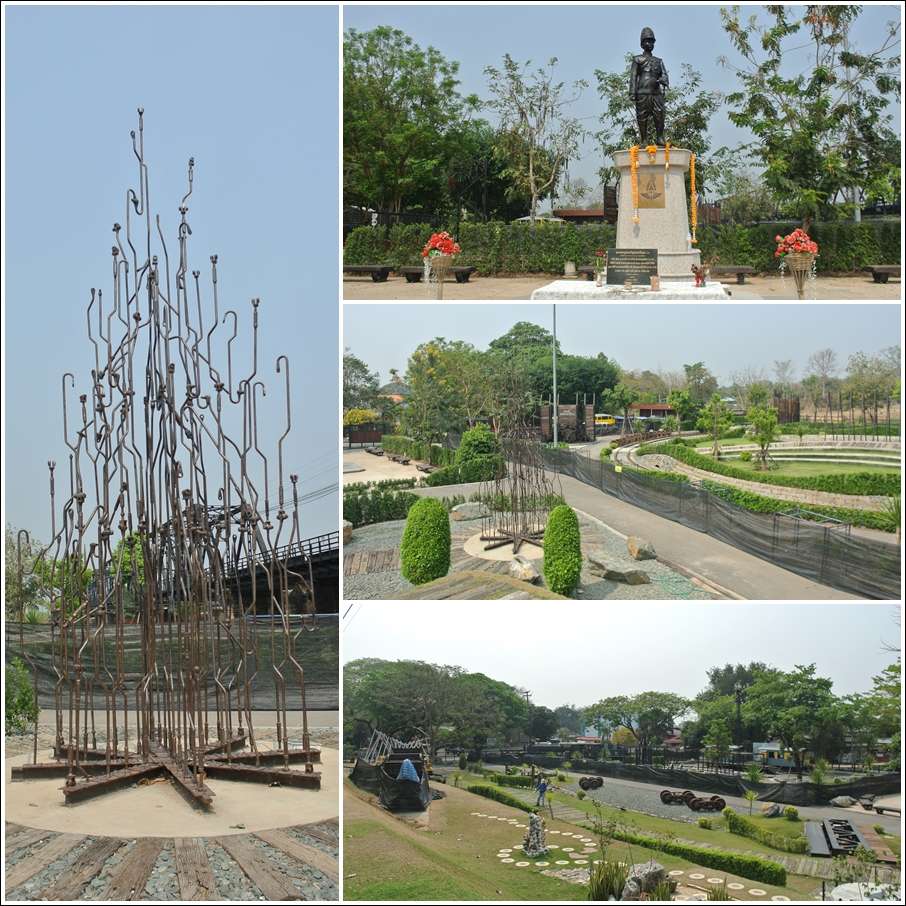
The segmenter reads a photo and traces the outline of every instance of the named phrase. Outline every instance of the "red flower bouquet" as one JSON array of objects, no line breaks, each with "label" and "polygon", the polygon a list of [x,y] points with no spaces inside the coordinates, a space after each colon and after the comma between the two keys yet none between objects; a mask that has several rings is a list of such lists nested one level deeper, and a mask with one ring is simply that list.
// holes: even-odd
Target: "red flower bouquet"
[{"label": "red flower bouquet", "polygon": [[808,235],[805,231],[800,228],[785,236],[775,235],[775,241],[777,244],[777,248],[775,252],[775,257],[780,257],[790,254],[818,254],[818,245]]},{"label": "red flower bouquet", "polygon": [[461,247],[447,231],[432,234],[422,251],[422,257],[426,258],[430,256],[441,255],[451,256],[460,253]]}]

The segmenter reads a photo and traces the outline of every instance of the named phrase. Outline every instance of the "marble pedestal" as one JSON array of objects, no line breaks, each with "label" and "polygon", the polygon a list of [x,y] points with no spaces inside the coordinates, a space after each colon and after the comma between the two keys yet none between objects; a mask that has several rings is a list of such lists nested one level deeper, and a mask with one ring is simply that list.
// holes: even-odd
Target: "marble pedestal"
[{"label": "marble pedestal", "polygon": [[695,287],[693,281],[671,281],[662,279],[660,291],[652,291],[649,287],[639,286],[627,291],[622,285],[598,286],[592,281],[578,280],[557,280],[533,291],[531,297],[532,301],[620,302],[645,301],[713,301],[730,299],[731,294],[724,285],[718,282],[709,282],[705,287]]},{"label": "marble pedestal", "polygon": [[[691,152],[685,149],[671,148],[669,169],[665,169],[665,149],[659,147],[652,161],[643,147],[639,152],[638,182],[640,198],[639,223],[633,223],[633,205],[629,150],[614,153],[614,162],[620,174],[616,248],[656,248],[658,252],[658,272],[662,281],[693,281],[691,266],[701,264],[700,252],[690,245],[688,210],[684,175],[689,171]],[[648,191],[653,182],[657,184],[657,192]],[[663,178],[663,192],[658,191]]]}]

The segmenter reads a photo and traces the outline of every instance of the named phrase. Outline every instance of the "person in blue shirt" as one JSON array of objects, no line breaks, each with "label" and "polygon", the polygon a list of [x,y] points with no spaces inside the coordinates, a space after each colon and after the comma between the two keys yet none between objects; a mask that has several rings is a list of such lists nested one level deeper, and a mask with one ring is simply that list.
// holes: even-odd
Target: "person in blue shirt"
[{"label": "person in blue shirt", "polygon": [[545,806],[545,798],[548,787],[548,783],[544,775],[541,775],[537,785],[538,795],[536,806]]}]

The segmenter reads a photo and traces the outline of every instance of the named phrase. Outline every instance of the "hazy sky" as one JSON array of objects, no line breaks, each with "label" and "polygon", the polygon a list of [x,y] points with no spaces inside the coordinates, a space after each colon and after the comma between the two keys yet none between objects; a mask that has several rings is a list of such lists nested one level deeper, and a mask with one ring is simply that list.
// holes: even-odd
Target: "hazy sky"
[{"label": "hazy sky", "polygon": [[[460,92],[488,99],[485,66],[500,65],[505,52],[521,63],[530,59],[538,66],[557,56],[559,78],[568,83],[583,79],[590,83],[570,112],[589,130],[597,132],[604,103],[598,95],[595,70],[620,71],[627,52],[638,53],[641,27],[650,25],[656,34],[656,54],[664,59],[674,85],[678,82],[682,63],[689,63],[702,73],[702,88],[730,93],[739,87],[734,73],[718,64],[718,56],[726,55],[730,63],[740,63],[720,23],[719,4],[647,3],[598,6],[557,4],[471,7],[414,4],[408,7],[377,5],[344,8],[344,27],[362,31],[386,24],[403,30],[423,47],[434,46],[449,60],[460,62]],[[856,47],[863,51],[878,49],[886,33],[885,22],[901,18],[898,5],[886,4],[875,7],[867,5],[851,32]],[[730,123],[724,106],[711,119],[712,150],[724,145],[733,147],[751,137]],[[570,176],[582,176],[591,186],[597,185],[597,171],[603,162],[595,140],[585,141],[580,160],[570,163]],[[791,71],[802,71],[812,63],[806,49],[788,55]],[[892,104],[893,128],[899,132],[899,106]],[[743,5],[745,17],[763,7]],[[489,112],[482,115],[493,121]]]},{"label": "hazy sky", "polygon": [[[5,310],[6,519],[17,527],[26,527],[45,541],[49,527],[46,460],[55,459],[66,475],[61,418],[61,374],[76,372],[78,393],[85,390],[92,359],[84,322],[91,287],[111,293],[111,224],[124,221],[126,189],[138,186],[129,130],[136,129],[136,107],[145,107],[145,152],[149,167],[151,211],[159,213],[173,261],[179,200],[185,191],[187,159],[194,155],[196,167],[190,207],[190,267],[209,275],[209,254],[218,253],[220,306],[238,310],[243,338],[248,338],[249,299],[260,296],[260,357],[270,392],[262,410],[262,439],[270,451],[283,429],[283,396],[273,368],[278,355],[286,352],[292,363],[294,426],[285,446],[286,470],[301,473],[303,495],[336,482],[338,305],[336,276],[338,207],[338,10],[324,7],[206,7],[174,6],[6,7],[6,225]],[[304,506],[302,533],[311,535],[337,528],[337,495]],[[244,366],[249,343],[243,343],[237,357]]]},{"label": "hazy sky", "polygon": [[460,666],[531,691],[534,703],[551,707],[566,703],[588,705],[606,696],[654,690],[671,691],[691,698],[707,685],[706,668],[729,663],[760,661],[783,670],[815,662],[819,675],[832,677],[837,695],[869,690],[872,678],[896,658],[883,644],[898,644],[900,629],[895,606],[876,604],[785,604],[650,602],[571,602],[567,610],[551,606],[551,602],[446,603],[427,607],[423,602],[368,602],[357,604],[344,621],[343,662],[365,657],[418,660]]},{"label": "hazy sky", "polygon": [[[721,382],[729,382],[730,374],[748,365],[762,365],[770,376],[773,360],[792,359],[799,376],[811,352],[828,346],[835,349],[842,364],[856,351],[871,353],[897,342],[901,332],[901,308],[895,304],[777,304],[703,305],[575,304],[557,305],[557,332],[561,349],[568,354],[594,355],[601,351],[627,369],[681,370],[683,364],[702,360]],[[552,330],[551,304],[431,304],[417,307],[368,303],[344,306],[344,344],[387,380],[392,366],[405,373],[408,357],[418,344],[437,336],[468,341],[482,349],[519,321],[528,321]]]}]

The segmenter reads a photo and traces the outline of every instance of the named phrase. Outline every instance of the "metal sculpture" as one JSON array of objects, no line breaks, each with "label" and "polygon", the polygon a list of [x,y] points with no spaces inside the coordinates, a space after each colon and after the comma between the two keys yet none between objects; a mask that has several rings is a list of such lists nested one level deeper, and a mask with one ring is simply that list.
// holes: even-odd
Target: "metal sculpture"
[{"label": "metal sculpture", "polygon": [[523,543],[542,547],[547,518],[555,496],[553,482],[546,476],[538,430],[532,425],[533,401],[523,387],[521,376],[515,374],[510,377],[504,399],[497,433],[504,466],[482,489],[480,497],[488,503],[488,514],[483,518],[481,540],[486,542],[485,551],[512,544],[513,555],[517,555]]},{"label": "metal sculpture", "polygon": [[694,811],[721,811],[727,806],[724,799],[715,795],[708,797],[698,797],[694,792],[687,790],[680,793],[665,789],[661,791],[660,796],[661,802],[668,805],[675,804],[684,804]]},{"label": "metal sculpture", "polygon": [[[14,778],[65,776],[64,797],[68,804],[155,775],[167,775],[194,805],[211,806],[214,794],[205,779],[212,777],[319,788],[319,751],[311,746],[306,710],[304,670],[296,655],[297,638],[315,628],[311,576],[290,568],[277,549],[300,542],[298,475],[286,473],[285,441],[292,428],[289,361],[283,354],[275,360],[275,374],[285,399],[285,426],[276,443],[276,478],[259,429],[258,406],[267,389],[258,336],[260,299],[251,299],[250,371],[237,378],[236,355],[240,319],[235,310],[219,308],[217,255],[210,256],[210,295],[205,300],[200,270],[190,270],[188,203],[193,191],[194,159],[188,160],[187,189],[178,206],[177,251],[172,262],[159,217],[151,217],[142,110],[138,109],[138,130],[131,133],[139,186],[126,193],[125,226],[113,225],[112,299],[92,288],[86,325],[94,359],[89,392],[80,395],[75,422],[69,396],[76,377],[67,371],[62,380],[63,436],[69,451],[69,492],[60,508],[54,462],[49,462],[52,539],[38,560],[52,614],[56,762],[15,768]],[[268,668],[276,720],[276,749],[263,751],[256,738],[252,710],[256,679]],[[287,691],[301,704],[301,748],[290,743]],[[129,586],[141,572],[134,627],[125,614]],[[141,670],[127,670],[126,635],[140,644]],[[243,562],[251,590],[244,593],[238,563]]]}]

